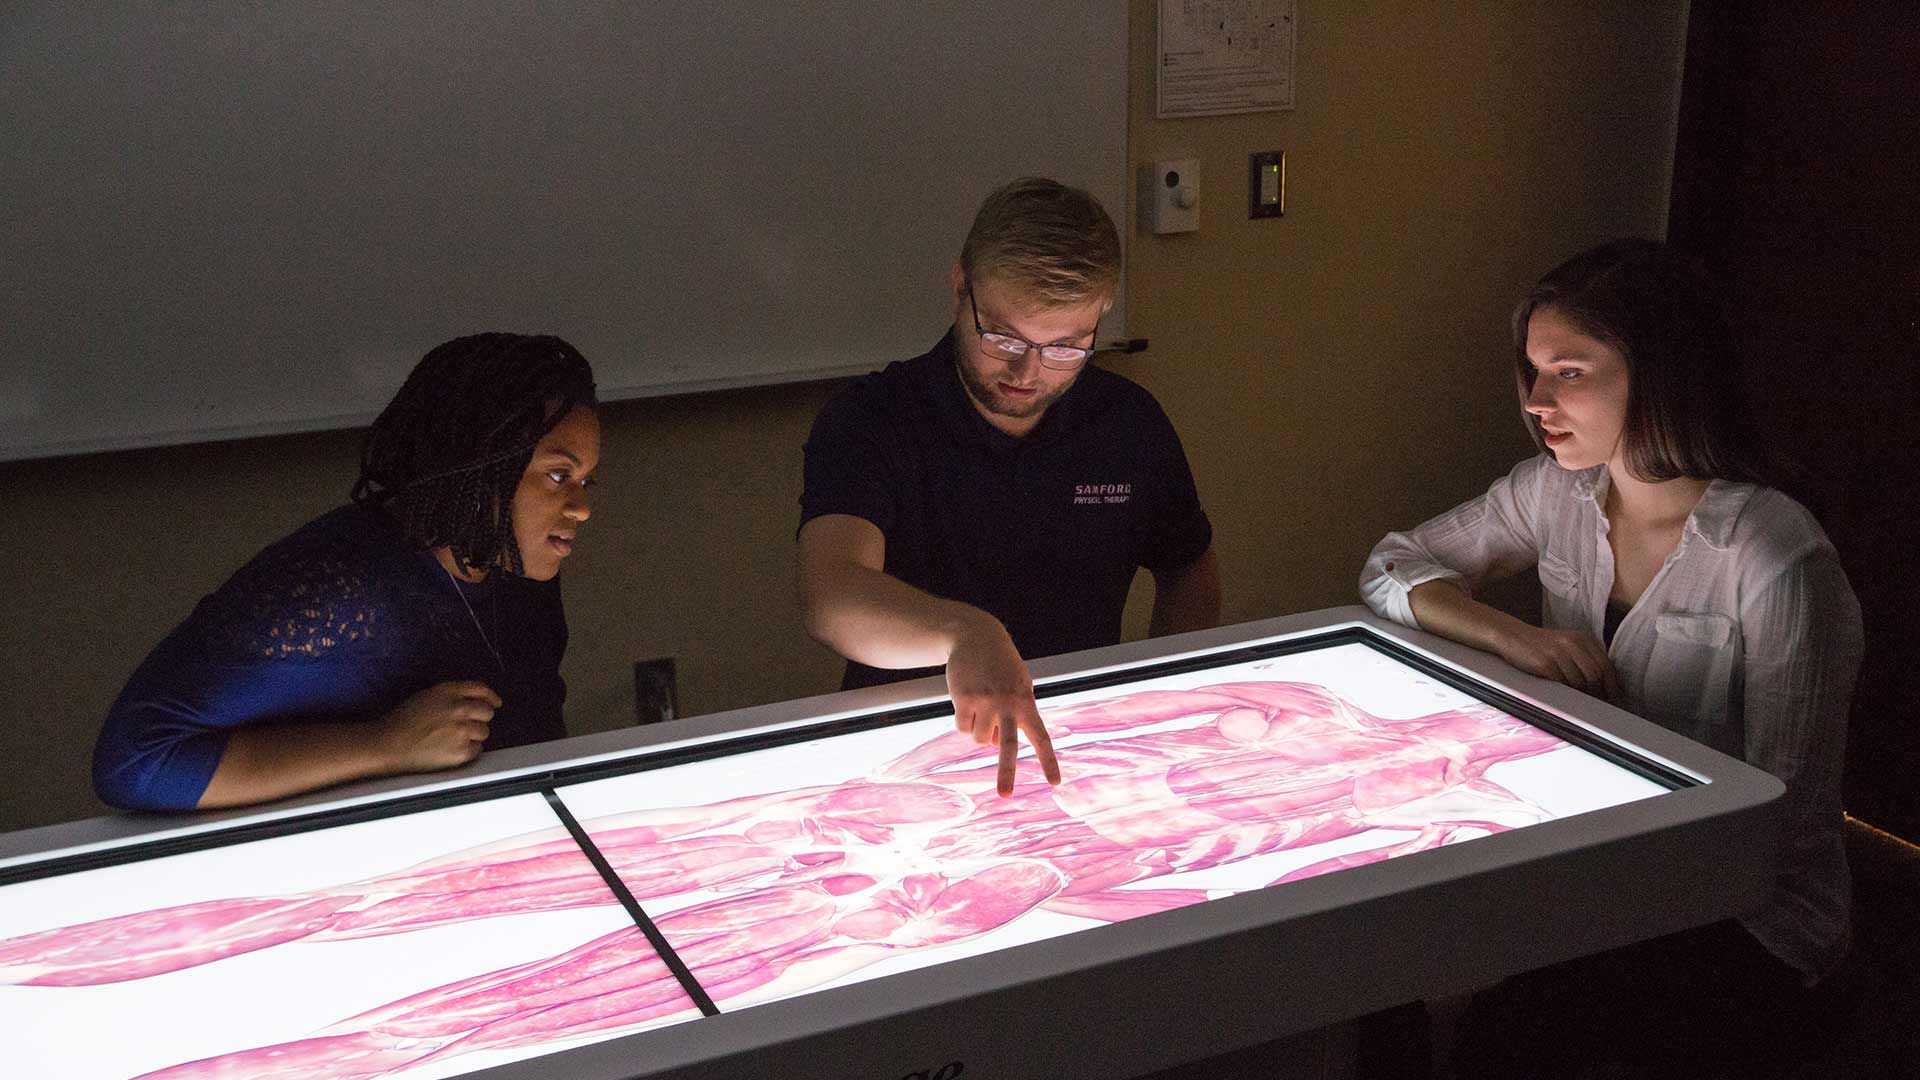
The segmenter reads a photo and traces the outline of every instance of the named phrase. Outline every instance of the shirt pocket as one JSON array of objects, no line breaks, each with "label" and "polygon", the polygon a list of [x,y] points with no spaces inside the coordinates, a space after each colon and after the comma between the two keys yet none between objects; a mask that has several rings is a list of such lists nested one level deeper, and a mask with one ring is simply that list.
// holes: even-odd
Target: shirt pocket
[{"label": "shirt pocket", "polygon": [[1731,722],[1730,703],[1733,675],[1741,647],[1738,624],[1729,616],[1713,613],[1662,612],[1654,620],[1655,639],[1648,660],[1643,689],[1647,709],[1657,721],[1682,734],[1737,757],[1742,751],[1740,735]]},{"label": "shirt pocket", "polygon": [[1571,599],[1577,599],[1580,592],[1580,578],[1578,572],[1559,558],[1549,555],[1542,555],[1538,562],[1537,572],[1543,587],[1550,592]]}]

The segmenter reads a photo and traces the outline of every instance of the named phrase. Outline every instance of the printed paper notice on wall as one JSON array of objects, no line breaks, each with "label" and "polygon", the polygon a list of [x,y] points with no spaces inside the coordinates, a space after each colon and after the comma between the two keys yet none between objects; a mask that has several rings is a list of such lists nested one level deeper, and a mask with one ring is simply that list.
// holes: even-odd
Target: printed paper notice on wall
[{"label": "printed paper notice on wall", "polygon": [[1158,21],[1157,114],[1160,119],[1293,109],[1296,30],[1296,0],[1160,0]]}]

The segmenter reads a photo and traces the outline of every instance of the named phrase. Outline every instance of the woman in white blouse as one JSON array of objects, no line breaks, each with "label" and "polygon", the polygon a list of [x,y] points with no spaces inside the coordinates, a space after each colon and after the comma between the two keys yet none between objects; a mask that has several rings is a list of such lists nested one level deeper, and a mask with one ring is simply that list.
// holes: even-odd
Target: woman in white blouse
[{"label": "woman in white blouse", "polygon": [[[1799,993],[1832,973],[1848,950],[1850,890],[1841,829],[1840,785],[1848,708],[1862,649],[1860,611],[1834,549],[1809,511],[1765,483],[1768,463],[1741,403],[1740,372],[1726,326],[1705,282],[1657,242],[1623,239],[1578,255],[1547,275],[1514,311],[1513,332],[1522,414],[1543,453],[1518,465],[1485,494],[1375,546],[1361,577],[1361,594],[1378,615],[1498,654],[1523,671],[1572,685],[1768,771],[1787,783],[1781,873],[1768,903],[1740,919],[1745,935],[1724,923],[1586,964],[1569,986],[1605,996],[1608,964],[1619,970],[1654,1030],[1627,1039],[1660,1041],[1662,1023],[1693,1045],[1716,1020],[1652,1002],[1674,976],[1686,983],[1674,996],[1717,998],[1697,1005],[1740,1027],[1766,1022],[1753,1009],[1809,1006],[1818,995]],[[1543,590],[1543,626],[1535,627],[1473,599],[1480,584],[1536,567]],[[1560,1015],[1548,1020],[1560,1052],[1582,1055]],[[1686,969],[1644,980],[1646,964]],[[1536,1013],[1552,1010],[1533,987]]]}]

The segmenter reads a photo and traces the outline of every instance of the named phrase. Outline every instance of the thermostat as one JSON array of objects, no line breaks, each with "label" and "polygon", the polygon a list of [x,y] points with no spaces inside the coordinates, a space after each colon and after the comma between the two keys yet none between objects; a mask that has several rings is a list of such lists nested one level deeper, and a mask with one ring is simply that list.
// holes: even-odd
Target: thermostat
[{"label": "thermostat", "polygon": [[1164,234],[1197,231],[1200,171],[1198,158],[1186,158],[1159,161],[1140,167],[1138,203],[1143,231]]}]

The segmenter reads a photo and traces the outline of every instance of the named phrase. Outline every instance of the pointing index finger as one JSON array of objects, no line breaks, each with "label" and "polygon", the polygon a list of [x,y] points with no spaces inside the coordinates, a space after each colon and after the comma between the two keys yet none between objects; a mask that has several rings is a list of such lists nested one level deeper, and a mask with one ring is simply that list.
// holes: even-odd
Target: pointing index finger
[{"label": "pointing index finger", "polygon": [[1029,703],[1019,725],[1025,729],[1047,782],[1051,785],[1058,785],[1061,781],[1061,775],[1049,733],[1035,705]]}]

